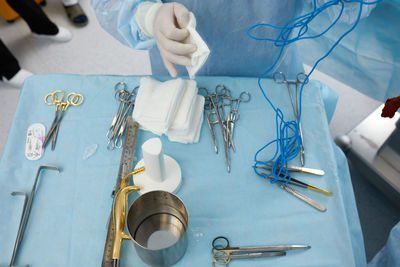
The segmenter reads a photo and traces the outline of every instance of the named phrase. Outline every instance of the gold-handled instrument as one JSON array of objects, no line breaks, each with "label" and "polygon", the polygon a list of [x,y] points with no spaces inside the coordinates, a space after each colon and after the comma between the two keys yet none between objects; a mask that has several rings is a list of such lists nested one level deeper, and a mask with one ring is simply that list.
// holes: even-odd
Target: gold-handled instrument
[{"label": "gold-handled instrument", "polygon": [[82,104],[84,99],[83,95],[73,92],[68,94],[64,102],[64,92],[60,90],[53,91],[55,92],[50,93],[45,96],[44,101],[47,105],[55,105],[56,109],[55,117],[43,142],[43,147],[45,147],[52,136],[52,150],[54,150],[61,121],[67,109],[71,106],[78,106]]},{"label": "gold-handled instrument", "polygon": [[[311,190],[325,195],[327,196],[331,196],[332,194],[332,192],[316,187],[303,182],[296,179],[292,177],[288,183],[289,184],[294,185]],[[273,178],[270,176],[266,177],[266,178],[271,180]],[[284,180],[280,182],[284,183],[286,181]]]},{"label": "gold-handled instrument", "polygon": [[[311,190],[325,195],[330,196],[332,195],[332,192],[319,188],[303,182],[299,180],[292,177],[291,178],[288,183],[289,184],[294,185]],[[272,176],[263,173],[262,175],[266,178],[270,180],[272,179]],[[282,178],[285,178],[285,174],[283,172],[278,175]],[[257,166],[257,168],[268,169],[264,167],[266,166]],[[281,182],[286,182],[286,180],[282,180]]]},{"label": "gold-handled instrument", "polygon": [[113,214],[113,221],[115,228],[114,233],[114,237],[112,258],[113,266],[118,266],[119,261],[120,257],[120,253],[121,245],[123,240],[128,240],[131,238],[124,232],[125,226],[126,217],[128,202],[128,194],[131,192],[140,190],[140,187],[136,186],[126,186],[129,177],[145,170],[144,166],[142,168],[137,169],[132,172],[128,173],[121,181],[121,188],[116,194],[115,198],[114,198],[112,214]]},{"label": "gold-handled instrument", "polygon": [[332,192],[322,189],[319,188],[308,184],[298,180],[294,178],[291,178],[290,182],[289,180],[289,184],[295,185],[301,187],[312,190],[313,191],[329,196],[333,195],[332,194]]},{"label": "gold-handled instrument", "polygon": [[[181,259],[186,251],[187,245],[188,213],[182,201],[175,195],[166,191],[156,190],[141,194],[135,199],[128,210],[128,194],[134,191],[138,191],[140,188],[136,186],[127,186],[123,185],[116,195],[113,207],[113,219],[115,227],[115,235],[113,247],[112,262],[112,267],[118,267],[121,251],[121,245],[124,240],[131,240],[135,248],[137,255],[147,264],[151,266],[171,266]],[[126,176],[125,181],[131,175],[141,172],[144,168],[136,170]],[[125,232],[125,223],[126,227],[127,232]],[[154,234],[157,236],[155,239]]]},{"label": "gold-handled instrument", "polygon": [[[122,184],[126,185],[126,181],[121,183],[122,179],[132,170],[138,130],[139,124],[133,120],[131,116],[129,116],[127,124],[126,129],[123,148],[121,156],[120,165],[116,183],[113,195],[120,190]],[[113,250],[115,231],[113,217],[111,212],[109,220],[106,240],[104,250],[102,262],[102,267],[113,267]]]},{"label": "gold-handled instrument", "polygon": [[[326,212],[326,207],[314,200],[304,195],[290,187],[287,185],[294,185],[314,191],[325,195],[330,196],[332,195],[332,192],[313,186],[298,180],[292,177],[290,179],[287,183],[288,184],[283,184],[287,181],[288,177],[283,173],[280,173],[279,176],[284,179],[276,183],[279,186],[284,190],[289,193],[310,205],[311,206],[322,212]],[[262,176],[270,180],[273,178],[271,173],[269,174],[264,173],[260,173]],[[265,166],[252,166],[254,167],[269,170],[269,165],[268,167],[264,165]]]}]

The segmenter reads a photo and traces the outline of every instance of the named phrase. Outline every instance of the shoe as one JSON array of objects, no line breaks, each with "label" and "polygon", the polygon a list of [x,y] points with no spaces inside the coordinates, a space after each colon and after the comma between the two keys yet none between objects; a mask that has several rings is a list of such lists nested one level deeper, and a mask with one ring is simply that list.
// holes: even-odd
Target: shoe
[{"label": "shoe", "polygon": [[4,78],[4,82],[14,87],[20,88],[25,80],[27,78],[33,75],[35,75],[27,70],[21,69],[9,80],[6,79],[8,78]]},{"label": "shoe", "polygon": [[79,4],[78,2],[77,4],[76,4],[69,6],[64,6],[66,12],[68,17],[72,23],[76,26],[81,27],[86,26],[88,23],[88,19],[86,15]]},{"label": "shoe", "polygon": [[35,38],[42,39],[46,39],[57,42],[67,42],[71,40],[72,38],[72,33],[67,29],[63,27],[59,27],[58,25],[58,30],[59,30],[57,34],[53,35],[40,34],[32,33],[32,36]]}]

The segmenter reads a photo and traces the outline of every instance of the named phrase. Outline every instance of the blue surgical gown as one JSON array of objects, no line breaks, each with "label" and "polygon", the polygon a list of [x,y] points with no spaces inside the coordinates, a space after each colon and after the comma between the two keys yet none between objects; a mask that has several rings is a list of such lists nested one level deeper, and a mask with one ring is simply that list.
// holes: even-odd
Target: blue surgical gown
[{"label": "blue surgical gown", "polygon": [[[361,20],[353,32],[344,38],[330,55],[317,66],[319,70],[329,75],[363,93],[383,103],[386,99],[395,97],[400,95],[400,0],[384,0],[371,10],[371,6],[364,5],[362,8],[368,10],[368,17]],[[317,39],[310,39],[306,41],[302,41],[298,43],[300,54],[303,62],[309,65],[313,65],[318,58],[324,55],[337,39],[346,31],[351,27],[357,14],[353,14],[351,21],[345,21],[348,23],[339,23],[324,35]],[[323,13],[309,26],[309,34],[316,34],[321,32],[332,20],[336,14],[328,14]],[[358,13],[359,6],[352,11]]]},{"label": "blue surgical gown", "polygon": [[[255,23],[260,22],[270,23],[276,25],[283,25],[290,19],[294,18],[301,9],[301,1],[285,0],[272,0],[268,1],[248,0],[223,1],[219,0],[203,0],[199,1],[189,0],[180,0],[176,1],[161,1],[165,2],[180,2],[189,10],[195,14],[197,22],[197,30],[208,45],[211,52],[206,63],[196,75],[233,76],[245,76],[252,77],[260,75],[274,62],[280,49],[275,47],[272,42],[259,41],[249,38],[246,33],[247,29]],[[122,43],[134,49],[148,49],[150,56],[153,75],[168,75],[154,41],[154,40],[144,35],[138,28],[135,18],[137,7],[143,0],[124,1],[118,0],[107,1],[101,0],[91,0],[101,26]],[[302,65],[295,46],[291,46],[284,51],[282,58],[274,71],[282,71],[289,77],[293,77],[299,72],[303,71]],[[259,33],[272,38],[277,36],[278,30],[270,30]],[[179,75],[187,75],[185,68],[177,65]]]},{"label": "blue surgical gown", "polygon": [[368,265],[368,267],[400,267],[400,221],[392,229],[388,238],[386,245],[382,248]]},{"label": "blue surgical gown", "polygon": [[[283,26],[287,21],[296,17],[303,10],[303,2],[290,0],[271,0],[267,1],[251,0],[203,0],[199,1],[191,0],[180,0],[176,1],[161,1],[165,2],[180,2],[195,14],[197,22],[197,30],[210,48],[211,52],[207,61],[197,74],[207,76],[241,76],[252,77],[259,76],[273,64],[278,56],[280,48],[275,46],[273,42],[254,40],[247,36],[247,29],[256,23],[266,23]],[[120,0],[92,0],[92,4],[100,23],[103,28],[122,43],[134,49],[144,49],[149,50],[153,75],[168,75],[156,46],[154,39],[147,37],[138,27],[135,16],[138,5],[145,0],[124,1]],[[275,71],[282,71],[288,79],[294,79],[298,73],[304,71],[298,52],[297,46],[293,44],[286,47],[275,68],[268,73],[267,77],[271,77]],[[337,94],[331,90],[326,89],[321,93],[325,96],[324,100],[328,121],[332,118],[337,102]],[[251,33],[263,37],[276,38],[280,30],[265,28],[255,30]],[[182,66],[177,65],[179,75],[187,75],[186,69]]]},{"label": "blue surgical gown", "polygon": [[[314,1],[272,0],[267,1],[257,0],[200,0],[176,0],[194,13],[197,19],[197,30],[209,46],[211,51],[210,57],[198,75],[251,76],[259,76],[276,60],[278,48],[271,42],[253,40],[246,35],[247,28],[257,23],[267,23],[282,26],[289,20],[311,10]],[[342,40],[331,55],[321,62],[318,69],[351,86],[363,93],[381,101],[400,95],[400,36],[397,31],[400,24],[400,0],[386,0],[376,6],[364,5],[362,15],[363,19],[354,31]],[[132,48],[149,50],[153,75],[167,74],[153,39],[147,37],[138,28],[135,18],[137,7],[143,0],[91,0],[101,26],[124,44]],[[270,72],[269,76],[275,71],[284,71],[290,78],[302,70],[301,61],[311,65],[326,52],[339,37],[354,23],[359,7],[358,3],[346,3],[341,22],[321,37],[299,42],[299,49],[293,45],[286,49],[276,68]],[[340,9],[333,7],[320,14],[315,21],[309,25],[309,34],[319,33],[332,22]],[[278,31],[264,28],[259,34],[265,37],[276,38]],[[186,75],[186,70],[178,65],[179,75]],[[328,0],[316,0],[317,6],[322,4]]]}]

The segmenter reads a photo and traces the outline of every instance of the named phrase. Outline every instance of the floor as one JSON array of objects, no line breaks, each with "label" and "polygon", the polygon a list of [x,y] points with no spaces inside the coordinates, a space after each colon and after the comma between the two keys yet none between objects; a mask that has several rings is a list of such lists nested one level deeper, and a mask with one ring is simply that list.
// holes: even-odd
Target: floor
[{"label": "floor", "polygon": [[[49,0],[44,10],[57,25],[63,26],[71,30],[74,36],[73,40],[68,43],[53,43],[35,40],[31,38],[29,29],[24,21],[20,19],[10,24],[0,18],[0,37],[18,59],[22,67],[36,74],[61,73],[137,75],[147,75],[151,73],[148,55],[146,51],[136,51],[125,47],[104,31],[100,27],[88,0],[82,0],[81,4],[89,18],[89,24],[83,28],[76,28],[68,21],[60,0]],[[360,176],[350,163],[350,167],[366,246],[367,257],[369,261],[385,242],[389,231],[396,221],[400,221],[399,210],[391,205],[386,199]],[[339,101],[333,118],[330,125],[331,134],[333,137],[347,133],[370,113],[378,107],[381,103],[372,99],[320,72],[315,72],[311,78],[321,80],[336,91],[339,95]],[[19,94],[19,90],[8,86],[0,81],[0,156],[3,149],[13,117]],[[358,99],[357,105],[350,104],[354,99]],[[384,216],[378,212],[385,208]],[[305,65],[306,71],[310,68]]]}]

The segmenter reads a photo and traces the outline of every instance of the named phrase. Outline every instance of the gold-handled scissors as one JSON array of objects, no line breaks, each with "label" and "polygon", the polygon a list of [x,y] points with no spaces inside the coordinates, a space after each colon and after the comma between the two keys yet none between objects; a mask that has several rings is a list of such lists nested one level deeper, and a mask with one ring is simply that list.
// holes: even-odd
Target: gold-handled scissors
[{"label": "gold-handled scissors", "polygon": [[213,263],[220,265],[227,265],[232,259],[255,258],[267,257],[282,256],[286,256],[286,251],[292,250],[303,249],[307,249],[311,247],[307,245],[286,245],[264,246],[257,246],[235,247],[230,247],[229,240],[223,236],[219,236],[214,239],[212,243]]},{"label": "gold-handled scissors", "polygon": [[52,150],[54,150],[61,121],[63,117],[66,110],[71,106],[78,106],[82,104],[84,99],[83,95],[73,92],[68,94],[65,101],[63,101],[64,97],[64,92],[60,90],[57,90],[52,93],[47,94],[45,97],[45,103],[48,105],[56,105],[56,110],[55,117],[51,126],[47,134],[43,143],[43,147],[46,146],[51,137],[53,137],[52,142]]}]

